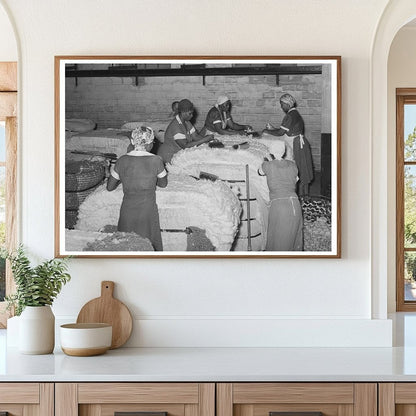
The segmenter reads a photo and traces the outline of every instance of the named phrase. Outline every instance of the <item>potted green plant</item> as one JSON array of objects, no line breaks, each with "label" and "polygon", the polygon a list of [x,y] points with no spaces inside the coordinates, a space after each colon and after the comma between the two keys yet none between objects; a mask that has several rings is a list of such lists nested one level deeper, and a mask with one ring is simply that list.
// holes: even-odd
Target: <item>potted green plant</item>
[{"label": "potted green plant", "polygon": [[19,351],[27,354],[45,354],[50,353],[54,350],[55,319],[51,307],[53,302],[63,287],[70,279],[68,271],[68,258],[46,260],[36,266],[32,266],[23,246],[21,245],[14,251],[5,253],[6,258],[10,261],[11,268],[16,286],[16,292],[5,297],[9,310],[14,310],[14,314],[19,316]]}]

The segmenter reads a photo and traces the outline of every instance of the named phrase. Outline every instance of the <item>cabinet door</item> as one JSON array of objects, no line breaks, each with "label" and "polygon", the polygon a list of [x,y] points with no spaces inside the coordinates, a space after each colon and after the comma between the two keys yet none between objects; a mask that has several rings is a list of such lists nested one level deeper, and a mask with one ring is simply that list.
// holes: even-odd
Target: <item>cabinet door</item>
[{"label": "cabinet door", "polygon": [[55,387],[55,416],[112,416],[116,415],[143,416],[215,416],[215,384],[211,383],[58,383]]},{"label": "cabinet door", "polygon": [[416,416],[416,383],[379,383],[379,416]]},{"label": "cabinet door", "polygon": [[233,383],[219,383],[217,387],[217,416],[377,416],[377,383]]},{"label": "cabinet door", "polygon": [[54,387],[52,383],[0,383],[0,415],[17,416],[54,416]]}]

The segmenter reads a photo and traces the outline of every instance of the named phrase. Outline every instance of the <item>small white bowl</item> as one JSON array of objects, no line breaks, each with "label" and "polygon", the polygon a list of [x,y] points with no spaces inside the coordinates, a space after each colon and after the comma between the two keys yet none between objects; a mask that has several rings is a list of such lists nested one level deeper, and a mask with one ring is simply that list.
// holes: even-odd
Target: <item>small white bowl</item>
[{"label": "small white bowl", "polygon": [[60,326],[60,337],[61,347],[64,353],[73,356],[91,356],[105,353],[111,346],[112,336],[112,327],[110,324],[102,323],[73,323],[69,324],[65,324]]}]

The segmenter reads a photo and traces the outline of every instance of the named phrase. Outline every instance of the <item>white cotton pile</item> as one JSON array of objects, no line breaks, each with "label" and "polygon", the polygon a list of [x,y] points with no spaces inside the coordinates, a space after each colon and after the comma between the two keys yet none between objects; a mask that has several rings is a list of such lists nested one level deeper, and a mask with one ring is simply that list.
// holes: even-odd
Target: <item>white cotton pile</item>
[{"label": "white cotton pile", "polygon": [[117,225],[123,194],[121,186],[111,192],[107,191],[105,184],[103,184],[87,197],[84,202],[80,205],[78,215],[78,221],[74,228],[78,230],[91,231],[100,231],[107,225]]},{"label": "white cotton pile", "polygon": [[88,119],[66,119],[65,122],[65,129],[66,131],[83,133],[91,131],[96,127],[96,123],[92,120]]},{"label": "white cotton pile", "polygon": [[72,252],[76,252],[83,251],[87,244],[92,241],[99,239],[105,238],[106,234],[98,232],[89,231],[73,230],[65,230],[65,247],[67,251]]},{"label": "white cotton pile", "polygon": [[261,138],[257,139],[258,142],[264,145],[268,148],[270,153],[274,155],[277,159],[283,158],[286,152],[286,142],[283,140],[276,137],[270,136],[264,136]]},{"label": "white cotton pile", "polygon": [[[206,180],[197,180],[187,176],[168,175],[168,187],[158,189],[156,193],[161,229],[170,230],[185,229],[190,226],[195,226],[204,230],[217,251],[226,251],[230,250],[239,226],[241,207],[239,200],[230,188],[222,182],[214,182]],[[78,219],[75,230],[101,231],[106,225],[117,225],[123,194],[121,186],[112,192],[107,191],[105,185],[102,185],[86,198],[79,208]],[[177,247],[176,251],[184,251],[187,247]],[[178,233],[178,238],[184,241],[182,233]]]},{"label": "white cotton pile", "polygon": [[[245,166],[249,165],[249,173],[250,191],[255,192],[261,196],[265,201],[269,201],[269,191],[265,177],[259,176],[258,170],[263,162],[265,157],[269,155],[268,149],[260,143],[256,143],[254,139],[254,143],[248,141],[249,147],[245,149],[235,149],[227,145],[223,148],[210,148],[206,145],[184,149],[175,154],[167,168],[170,173],[190,175],[198,178],[201,172],[205,172],[216,175],[223,180],[238,180],[245,181],[246,177],[246,170]],[[239,186],[245,186],[243,182]],[[223,136],[226,137],[234,137],[232,136]]]},{"label": "white cotton pile", "polygon": [[130,144],[130,140],[126,131],[111,129],[103,129],[99,130],[95,130],[85,133],[80,133],[74,136],[67,138],[65,144],[65,151],[80,151],[108,153],[114,153],[119,157],[126,153],[128,145]]},{"label": "white cotton pile", "polygon": [[238,135],[221,135],[215,134],[215,138],[221,141],[226,147],[246,142],[249,146],[248,150],[252,153],[258,154],[262,159],[270,154],[270,153],[276,156],[276,158],[281,158],[285,154],[286,148],[286,142],[280,138],[270,135],[264,135],[258,138],[254,138],[250,135],[246,136]]},{"label": "white cotton pile", "polygon": [[[226,149],[233,149],[233,145],[234,146],[239,146],[238,151],[245,151],[250,154],[262,161],[263,161],[264,157],[269,157],[270,151],[267,145],[259,140],[254,138],[250,135],[221,135],[215,134],[214,137],[218,140],[223,143]],[[238,145],[243,145],[241,147]]]},{"label": "white cotton pile", "polygon": [[153,251],[153,247],[148,239],[145,239],[134,233],[111,232],[113,233],[91,231],[73,230],[66,230],[65,237],[66,250],[70,252],[91,251],[91,252],[102,251],[116,252],[121,251]]},{"label": "white cotton pile", "polygon": [[[241,206],[237,197],[231,189],[224,183],[220,181],[213,182],[209,180],[197,180],[188,176],[181,176],[169,174],[167,187],[157,191],[157,203],[159,208],[161,228],[170,223],[176,224],[182,220],[182,217],[188,217],[189,222],[186,226],[196,226],[206,231],[207,236],[217,251],[229,251],[234,241],[239,226],[241,211]],[[169,211],[169,207],[174,204],[178,205],[179,201],[183,209]]]},{"label": "white cotton pile", "polygon": [[[265,249],[267,230],[269,192],[266,177],[258,175],[258,171],[265,158],[269,156],[270,152],[266,145],[249,136],[217,136],[220,141],[224,144],[225,148],[211,148],[206,145],[185,149],[176,153],[167,167],[170,173],[190,175],[198,178],[201,172],[205,172],[216,175],[223,180],[231,180],[232,186],[239,187],[243,200],[246,194],[246,164],[249,168],[250,198],[256,198],[256,203],[251,212],[251,217],[255,217],[261,227],[261,237],[258,237],[260,250]],[[243,148],[236,149],[232,147],[242,143],[246,143]],[[247,244],[241,241],[236,244],[240,247]],[[239,238],[245,239],[243,233],[239,233]],[[247,202],[241,201],[242,205]]]}]

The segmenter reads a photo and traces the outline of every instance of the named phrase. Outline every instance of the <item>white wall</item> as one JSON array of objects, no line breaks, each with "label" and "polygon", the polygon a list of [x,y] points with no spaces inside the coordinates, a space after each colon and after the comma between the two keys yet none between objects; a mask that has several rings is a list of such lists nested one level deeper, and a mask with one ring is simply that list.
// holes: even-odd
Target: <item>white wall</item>
[{"label": "white wall", "polygon": [[295,2],[279,0],[206,0],[195,2],[180,0],[151,1],[123,0],[70,0],[0,0],[0,4],[9,7],[21,41],[20,83],[21,97],[20,119],[21,190],[21,241],[37,255],[50,258],[54,252],[54,120],[53,55],[181,55],[202,54],[225,55],[341,55],[343,60],[342,143],[342,259],[211,259],[207,260],[187,259],[73,259],[71,265],[72,280],[55,303],[54,311],[61,320],[72,320],[86,301],[99,295],[100,280],[115,280],[117,287],[116,295],[126,303],[137,320],[133,345],[391,345],[390,323],[386,320],[387,304],[385,291],[377,299],[377,308],[372,321],[371,194],[370,88],[370,62],[373,37],[387,0],[299,0]]},{"label": "white wall", "polygon": [[18,55],[16,39],[11,22],[5,8],[0,6],[0,61],[18,61]]},{"label": "white wall", "polygon": [[388,201],[389,223],[388,233],[391,238],[388,239],[389,243],[388,247],[390,260],[388,264],[389,287],[388,306],[389,311],[394,312],[396,307],[395,300],[395,270],[396,266],[395,257],[395,252],[396,248],[395,241],[395,202],[396,184],[395,180],[396,156],[396,121],[395,117],[396,111],[396,88],[416,88],[416,54],[414,48],[416,40],[416,26],[404,27],[398,32],[393,41],[390,50],[388,65],[388,146],[387,150],[388,158],[387,173],[388,171]]}]

